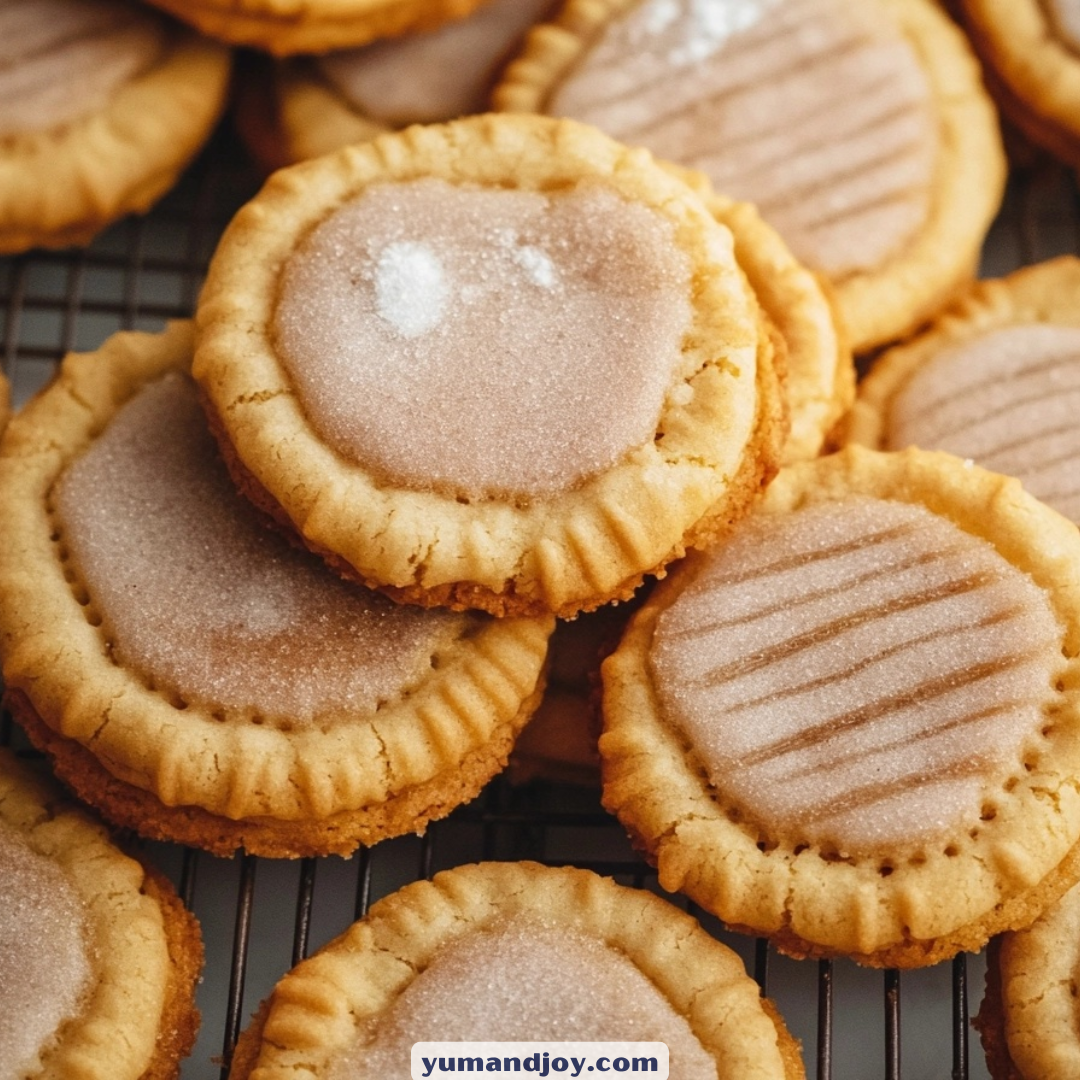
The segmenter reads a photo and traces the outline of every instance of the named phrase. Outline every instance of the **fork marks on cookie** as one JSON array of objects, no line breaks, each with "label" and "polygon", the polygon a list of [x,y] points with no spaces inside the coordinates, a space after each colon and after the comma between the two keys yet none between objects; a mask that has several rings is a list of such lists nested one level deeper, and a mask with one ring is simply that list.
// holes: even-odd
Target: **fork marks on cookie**
[{"label": "fork marks on cookie", "polygon": [[660,618],[650,659],[664,715],[687,735],[716,787],[769,835],[813,842],[850,854],[901,842],[927,843],[961,820],[977,822],[987,788],[1020,768],[1025,746],[1039,737],[1061,661],[1060,630],[1043,591],[987,544],[919,506],[862,497],[815,505],[784,516],[757,516],[708,559],[695,580]]}]

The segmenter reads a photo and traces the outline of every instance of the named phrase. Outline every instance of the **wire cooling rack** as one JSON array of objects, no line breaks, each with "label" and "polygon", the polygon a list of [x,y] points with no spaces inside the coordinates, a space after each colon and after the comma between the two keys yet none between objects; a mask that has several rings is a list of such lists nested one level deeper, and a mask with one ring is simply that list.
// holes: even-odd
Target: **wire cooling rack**
[{"label": "wire cooling rack", "polygon": [[[243,856],[228,861],[168,844],[141,844],[148,858],[172,878],[203,926],[208,965],[198,994],[203,1020],[198,1044],[182,1070],[182,1080],[217,1080],[224,1075],[238,1033],[281,975],[297,961],[342,931],[375,900],[412,880],[476,859],[528,859],[590,868],[627,884],[657,890],[655,875],[631,850],[618,823],[601,809],[595,789],[537,781],[515,786],[505,776],[496,779],[475,802],[430,827],[424,837],[402,837],[345,859],[279,861]],[[231,214],[258,189],[261,176],[239,149],[231,129],[225,126],[178,186],[148,217],[121,221],[84,251],[41,252],[0,260],[0,334],[3,369],[12,382],[14,402],[19,405],[48,381],[65,351],[94,349],[120,329],[160,329],[167,319],[190,317],[208,258]],[[819,1080],[986,1080],[988,1074],[969,1020],[982,997],[983,957],[965,956],[920,972],[868,971],[846,962],[795,962],[774,953],[764,942],[728,934],[693,905],[672,897],[739,953],[802,1043],[809,1077]],[[1080,201],[1073,176],[1051,164],[1015,170],[1003,209],[987,243],[982,273],[989,277],[1066,252],[1080,253]],[[0,743],[26,744],[5,716]]]}]

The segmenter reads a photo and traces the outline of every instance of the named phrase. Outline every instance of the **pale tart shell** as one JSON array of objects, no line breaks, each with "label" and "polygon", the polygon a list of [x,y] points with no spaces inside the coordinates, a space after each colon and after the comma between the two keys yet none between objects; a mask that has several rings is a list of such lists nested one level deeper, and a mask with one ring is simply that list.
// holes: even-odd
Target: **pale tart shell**
[{"label": "pale tart shell", "polygon": [[14,418],[0,447],[0,503],[5,509],[5,543],[0,551],[0,644],[9,703],[35,740],[53,756],[61,777],[112,820],[154,837],[179,840],[225,854],[242,845],[254,853],[291,856],[353,851],[357,845],[414,830],[474,795],[506,761],[515,736],[531,714],[541,694],[551,618],[487,621],[434,657],[438,670],[371,715],[330,715],[302,730],[189,703],[150,686],[146,676],[115,664],[100,619],[63,552],[50,507],[50,489],[63,471],[142,384],[168,371],[187,371],[193,345],[191,324],[175,323],[165,334],[118,333],[95,353],[69,355],[55,383]]},{"label": "pale tart shell", "polygon": [[[1006,177],[1006,165],[994,109],[982,85],[979,68],[963,36],[932,0],[856,0],[880,5],[882,19],[892,19],[917,53],[930,82],[941,126],[939,157],[927,220],[910,242],[873,272],[859,272],[831,282],[853,350],[863,353],[909,333],[945,303],[957,289],[974,276],[984,236],[1000,204]],[[533,29],[520,56],[508,66],[492,97],[497,110],[544,113],[547,100],[563,77],[570,72],[608,21],[635,5],[640,0],[568,0],[556,19]]]},{"label": "pale tart shell", "polygon": [[87,244],[101,230],[124,215],[144,212],[171,187],[209,136],[225,104],[231,64],[228,49],[184,29],[171,27],[164,54],[154,66],[118,90],[103,109],[49,131],[13,136],[0,142],[0,253],[16,253],[35,246],[58,247]]},{"label": "pale tart shell", "polygon": [[918,336],[881,354],[859,387],[856,401],[840,426],[840,443],[856,443],[876,449],[885,449],[889,414],[893,400],[917,370],[942,351],[1008,326],[1044,323],[1065,326],[1080,326],[1080,258],[1065,256],[1019,270],[1005,277],[977,282]]},{"label": "pale tart shell", "polygon": [[623,887],[590,871],[522,863],[478,863],[439,873],[433,880],[411,884],[375,904],[365,918],[284,977],[238,1045],[229,1080],[293,1080],[300,1072],[311,1080],[323,1075],[333,1056],[349,1046],[359,1025],[379,1016],[431,960],[439,948],[474,932],[526,919],[599,939],[634,963],[689,1023],[695,1035],[716,1060],[718,1076],[752,1080],[800,1080],[805,1075],[798,1048],[771,1003],[761,998],[757,985],[747,976],[739,956],[707,934],[692,918],[652,894]]},{"label": "pale tart shell", "polygon": [[197,922],[183,907],[165,878],[151,873],[112,844],[104,827],[63,799],[57,786],[5,749],[0,749],[0,820],[20,834],[32,850],[53,860],[62,868],[84,904],[87,916],[92,983],[80,1012],[62,1027],[55,1045],[43,1056],[36,1080],[163,1080],[177,1076],[180,1059],[190,1051],[198,1025],[193,993],[204,956]]},{"label": "pale tart shell", "polygon": [[[278,172],[236,217],[218,246],[197,311],[198,336],[194,371],[240,487],[348,575],[411,602],[482,608],[498,615],[549,612],[567,616],[631,594],[644,576],[725,529],[774,470],[784,432],[772,337],[734,256],[730,231],[717,223],[693,191],[640,150],[629,150],[589,126],[539,117],[485,115],[442,125],[418,126]],[[361,465],[332,452],[310,425],[275,349],[271,329],[280,270],[303,237],[324,218],[373,183],[421,178],[545,191],[590,178],[662,213],[675,225],[676,241],[691,259],[692,316],[674,386],[662,410],[656,435],[610,468],[561,493],[520,506],[495,499],[461,501],[454,494],[382,484]]]},{"label": "pale tart shell", "polygon": [[1062,625],[1064,673],[1048,734],[1025,755],[1025,768],[994,796],[995,817],[940,844],[880,853],[877,858],[841,858],[800,842],[795,822],[789,836],[762,838],[752,826],[737,822],[707,782],[693,752],[662,715],[645,664],[657,616],[679,590],[678,573],[661,583],[634,619],[618,650],[603,664],[605,732],[600,739],[605,802],[657,866],[663,887],[685,893],[733,927],[771,937],[781,950],[800,957],[846,955],[871,966],[916,967],[938,962],[962,950],[977,950],[996,932],[1028,925],[1080,875],[1080,563],[1080,534],[1070,522],[1027,495],[1017,481],[969,466],[950,455],[912,450],[887,455],[851,446],[835,455],[782,470],[759,505],[759,513],[777,514],[856,492],[920,504],[995,546],[1002,556],[1043,588]]}]

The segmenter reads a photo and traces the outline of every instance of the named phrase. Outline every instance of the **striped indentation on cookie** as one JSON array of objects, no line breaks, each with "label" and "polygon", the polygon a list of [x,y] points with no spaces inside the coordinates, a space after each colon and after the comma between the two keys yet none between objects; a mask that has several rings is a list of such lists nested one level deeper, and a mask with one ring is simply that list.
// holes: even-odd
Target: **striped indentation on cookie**
[{"label": "striped indentation on cookie", "polygon": [[910,44],[876,6],[861,0],[745,0],[721,4],[698,0],[646,0],[612,23],[552,95],[546,111],[590,122],[629,144],[646,146],[660,157],[705,171],[724,194],[754,202],[802,260],[834,278],[878,265],[919,229],[927,214],[937,141],[928,81]]},{"label": "striped indentation on cookie", "polygon": [[160,19],[135,4],[110,0],[0,0],[0,137],[49,130],[100,109],[114,92],[156,62],[163,45],[164,29]]},{"label": "striped indentation on cookie", "polygon": [[885,430],[888,449],[917,445],[927,449],[942,449],[975,461],[990,470],[1018,477],[1029,492],[1080,524],[1080,328],[1028,323],[991,332],[943,351],[923,365],[897,393],[890,406]]},{"label": "striped indentation on cookie", "polygon": [[649,661],[664,716],[685,733],[721,796],[761,829],[765,840],[818,844],[847,854],[888,853],[891,845],[939,841],[958,827],[975,825],[995,786],[1021,767],[1025,746],[1039,737],[1062,662],[1060,630],[1044,593],[986,542],[918,506],[862,497],[813,506],[788,515],[755,517],[717,551],[659,621]]}]

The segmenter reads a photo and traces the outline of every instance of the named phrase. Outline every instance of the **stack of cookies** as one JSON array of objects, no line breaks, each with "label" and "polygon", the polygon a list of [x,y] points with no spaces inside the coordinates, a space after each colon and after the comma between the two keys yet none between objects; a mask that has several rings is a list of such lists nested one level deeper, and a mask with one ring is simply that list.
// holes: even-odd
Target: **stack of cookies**
[{"label": "stack of cookies", "polygon": [[[111,339],[94,354],[67,358],[55,383],[13,419],[0,452],[0,498],[8,541],[0,552],[0,642],[9,707],[66,782],[113,823],[222,854],[325,855],[418,830],[474,796],[504,766],[532,715],[581,730],[600,696],[604,735],[555,761],[591,781],[599,757],[605,803],[658,868],[661,884],[796,957],[849,956],[873,966],[922,967],[1032,925],[1080,878],[1080,496],[1074,477],[1080,275],[1072,258],[973,287],[971,277],[1006,176],[995,112],[966,37],[932,0],[490,0],[181,3],[158,3],[208,34],[289,57],[245,103],[241,120],[264,160],[285,163],[221,236],[193,322]],[[722,1009],[697,982],[671,986],[623,923],[668,916],[536,867],[479,867],[405,893],[284,982],[243,1044],[236,1075],[284,1073],[312,1049],[303,1031],[322,1000],[336,1001],[324,1077],[342,1076],[363,1043],[407,1038],[406,1013],[476,980],[476,939],[507,969],[552,950],[582,970],[631,959],[612,981],[649,976],[680,1014]],[[34,39],[15,2],[0,7],[35,85],[63,64],[94,67],[95,113],[65,94],[25,95],[15,79],[0,144],[0,249],[78,241],[157,196],[202,139],[220,104],[228,51],[130,3],[53,0],[56,40]],[[1078,25],[1069,3],[957,1],[998,96],[1023,129],[1069,161],[1078,160],[1070,114]],[[786,1031],[733,974],[753,1046],[693,1014],[685,1050],[745,1076],[797,1077],[801,1070]],[[148,86],[187,103],[171,160],[99,175]],[[1007,945],[982,1025],[1000,1075],[1040,1080],[1004,988],[1030,999],[1022,945]],[[89,200],[43,207],[34,170],[51,146]],[[855,402],[853,358],[886,347]],[[532,895],[572,913],[559,927],[521,898]],[[176,90],[176,66],[200,75],[201,92]]]},{"label": "stack of cookies", "polygon": [[[0,558],[0,619],[9,705],[67,782],[115,823],[211,849],[292,856],[341,852],[422,827],[472,796],[506,761],[516,735],[540,701],[552,621],[630,597],[644,579],[729,530],[777,470],[787,429],[783,377],[787,336],[824,383],[836,380],[840,348],[823,292],[751,210],[706,194],[699,183],[578,123],[493,115],[387,136],[279,174],[235,219],[221,242],[199,305],[197,329],[179,323],[161,335],[119,335],[95,354],[68,358],[57,381],[12,421],[0,472],[12,543]],[[818,445],[837,406],[817,387],[807,429]],[[230,484],[210,431],[240,492]]]}]

